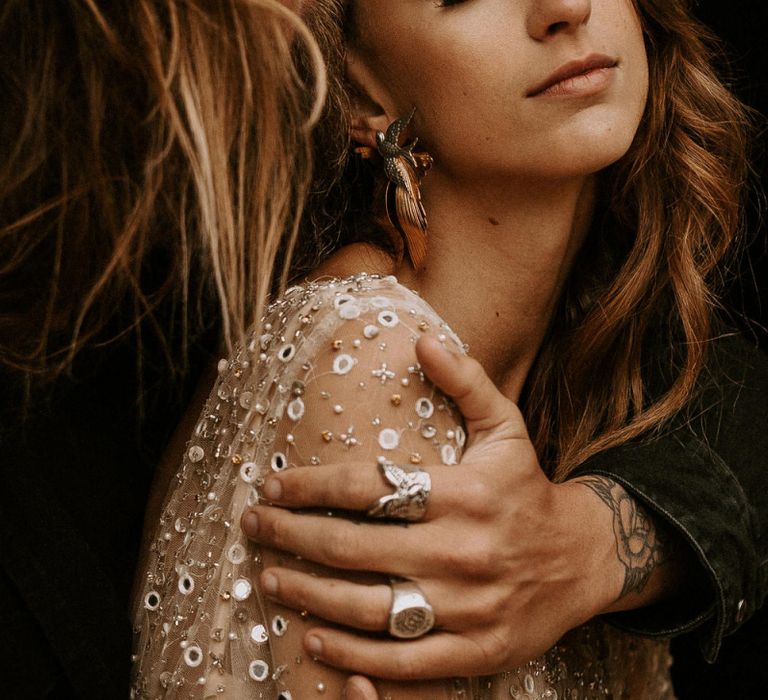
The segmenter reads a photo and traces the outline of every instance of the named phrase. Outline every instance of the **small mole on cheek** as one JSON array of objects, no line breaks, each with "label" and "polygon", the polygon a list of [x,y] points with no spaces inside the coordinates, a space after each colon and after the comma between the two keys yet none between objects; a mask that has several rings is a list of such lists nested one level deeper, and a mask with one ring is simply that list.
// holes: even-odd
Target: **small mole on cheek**
[{"label": "small mole on cheek", "polygon": [[500,316],[500,312],[496,311],[495,314],[498,319]]},{"label": "small mole on cheek", "polygon": [[493,217],[489,217],[488,220],[493,226],[497,226],[501,223],[498,220]]}]

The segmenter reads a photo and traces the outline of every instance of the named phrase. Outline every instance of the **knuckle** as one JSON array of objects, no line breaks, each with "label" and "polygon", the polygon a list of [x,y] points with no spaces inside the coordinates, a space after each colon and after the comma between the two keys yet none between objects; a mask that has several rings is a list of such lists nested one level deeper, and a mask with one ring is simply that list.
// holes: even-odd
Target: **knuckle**
[{"label": "knuckle", "polygon": [[461,509],[468,515],[474,519],[486,519],[494,509],[494,505],[498,499],[498,494],[497,489],[492,487],[482,474],[475,474],[471,480],[463,486],[459,502]]},{"label": "knuckle", "polygon": [[481,364],[473,358],[468,357],[464,357],[462,390],[461,392],[463,396],[467,396],[475,391],[478,387],[482,386],[486,376]]},{"label": "knuckle", "polygon": [[471,540],[468,547],[463,552],[459,547],[454,551],[452,565],[464,576],[472,578],[486,578],[495,571],[497,554],[488,540],[484,537],[477,536]]},{"label": "knuckle", "polygon": [[300,580],[296,580],[293,576],[288,575],[280,577],[279,590],[283,599],[287,602],[292,603],[301,608],[306,608],[308,603],[308,597],[306,588]]},{"label": "knuckle", "polygon": [[486,645],[485,654],[490,669],[497,670],[505,666],[509,650],[509,643],[498,634],[493,633],[489,635]]},{"label": "knuckle", "polygon": [[487,376],[483,367],[477,359],[469,357],[468,359],[467,372],[469,377],[472,381],[472,386],[477,386],[483,383]]},{"label": "knuckle", "polygon": [[369,605],[363,604],[356,606],[354,611],[362,627],[369,630],[379,630],[386,626],[386,619],[387,615],[384,611],[380,611]]},{"label": "knuckle", "polygon": [[447,547],[443,548],[440,555],[442,560],[444,569],[463,579],[474,578],[475,573],[472,560],[472,554],[470,551],[470,546],[466,546]]},{"label": "knuckle", "polygon": [[495,673],[509,667],[510,651],[510,643],[501,635],[495,630],[491,630],[485,632],[482,636],[472,639],[476,649],[478,662],[474,672],[482,675]]},{"label": "knuckle", "polygon": [[508,600],[503,595],[493,595],[486,606],[486,615],[489,619],[497,621],[504,621],[509,614],[510,605]]},{"label": "knuckle", "polygon": [[277,549],[288,549],[290,541],[289,532],[289,528],[280,516],[276,518],[260,514],[260,528],[264,533],[268,541]]},{"label": "knuckle", "polygon": [[350,532],[349,528],[345,527],[340,523],[336,523],[336,527],[330,529],[325,535],[322,540],[323,542],[322,546],[325,559],[330,563],[341,568],[348,568],[347,565],[355,561],[357,549],[355,539]]},{"label": "knuckle", "polygon": [[311,477],[309,479],[305,479],[301,487],[304,492],[302,495],[302,505],[311,506],[333,506],[334,494],[335,480],[316,480]]},{"label": "knuckle", "polygon": [[[371,485],[367,479],[361,478],[360,470],[351,465],[347,470],[346,477],[339,492],[344,500],[343,505],[347,505],[351,506],[361,504],[368,504]],[[383,481],[377,476],[377,483]]]},{"label": "knuckle", "polygon": [[399,680],[415,680],[419,679],[424,675],[421,662],[417,656],[413,654],[403,650],[394,655],[393,660],[393,676]]}]

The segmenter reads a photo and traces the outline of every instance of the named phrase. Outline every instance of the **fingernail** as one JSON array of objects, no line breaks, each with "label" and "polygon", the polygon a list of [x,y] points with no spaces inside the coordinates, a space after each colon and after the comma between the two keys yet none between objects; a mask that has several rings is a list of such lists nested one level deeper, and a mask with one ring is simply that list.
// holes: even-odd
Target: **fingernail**
[{"label": "fingernail", "polygon": [[345,700],[367,700],[368,696],[366,694],[358,685],[354,680],[348,680],[343,689],[342,698]]},{"label": "fingernail", "polygon": [[342,700],[365,700],[365,696],[363,694],[355,684],[347,683],[343,689],[342,696]]},{"label": "fingernail", "polygon": [[270,573],[264,573],[261,578],[262,588],[264,592],[271,595],[275,595],[278,590],[278,581],[277,577]]},{"label": "fingernail", "polygon": [[270,500],[278,500],[282,495],[282,484],[277,478],[268,478],[263,487],[263,494]]},{"label": "fingernail", "polygon": [[244,516],[242,520],[242,527],[248,537],[255,537],[258,533],[258,517],[255,512],[249,511]]},{"label": "fingernail", "polygon": [[308,651],[314,656],[321,656],[323,649],[321,639],[311,634],[306,641],[306,646]]}]

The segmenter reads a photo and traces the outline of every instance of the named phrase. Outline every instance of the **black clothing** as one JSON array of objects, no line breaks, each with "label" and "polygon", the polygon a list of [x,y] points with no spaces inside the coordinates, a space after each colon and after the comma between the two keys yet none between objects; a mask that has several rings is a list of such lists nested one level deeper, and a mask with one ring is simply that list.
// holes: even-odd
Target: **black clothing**
[{"label": "black clothing", "polygon": [[127,697],[131,647],[128,604],[141,534],[143,514],[153,473],[164,447],[185,408],[205,354],[193,360],[193,368],[184,385],[175,384],[165,368],[145,368],[142,406],[138,404],[135,346],[126,344],[82,355],[73,374],[57,380],[53,394],[30,403],[28,415],[22,416],[23,393],[12,377],[0,376],[2,403],[0,425],[0,621],[2,635],[0,644],[1,696],[21,700],[28,698],[81,698],[114,700]]},{"label": "black clothing", "polygon": [[768,357],[740,336],[732,335],[718,339],[695,401],[660,437],[626,444],[593,457],[575,472],[600,474],[617,480],[639,501],[675,528],[691,546],[702,568],[690,578],[688,588],[667,604],[614,617],[625,628],[647,634],[673,636],[696,628],[705,658],[714,662],[725,634],[731,633],[762,606],[768,592],[768,374]]}]

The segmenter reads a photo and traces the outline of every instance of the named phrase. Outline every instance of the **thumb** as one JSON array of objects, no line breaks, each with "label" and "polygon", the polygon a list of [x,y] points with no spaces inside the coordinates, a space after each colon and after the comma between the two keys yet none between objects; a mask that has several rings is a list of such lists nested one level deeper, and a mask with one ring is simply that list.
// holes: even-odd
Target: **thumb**
[{"label": "thumb", "polygon": [[502,431],[507,438],[528,438],[527,430],[521,414],[516,405],[502,394],[498,390],[478,361],[465,355],[450,352],[436,339],[428,337],[421,337],[416,346],[417,356],[423,370],[432,382],[448,396],[453,399],[465,419],[468,431],[472,434]]},{"label": "thumb", "polygon": [[378,694],[375,688],[369,679],[363,676],[352,676],[347,681],[342,692],[342,700],[378,700]]}]

